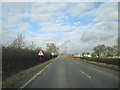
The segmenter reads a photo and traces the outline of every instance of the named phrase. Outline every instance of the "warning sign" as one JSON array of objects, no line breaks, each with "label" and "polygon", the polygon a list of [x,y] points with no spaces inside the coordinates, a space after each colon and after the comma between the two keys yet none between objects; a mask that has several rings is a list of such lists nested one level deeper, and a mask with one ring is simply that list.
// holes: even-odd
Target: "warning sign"
[{"label": "warning sign", "polygon": [[38,54],[38,56],[44,56],[44,54],[42,50],[40,50]]}]

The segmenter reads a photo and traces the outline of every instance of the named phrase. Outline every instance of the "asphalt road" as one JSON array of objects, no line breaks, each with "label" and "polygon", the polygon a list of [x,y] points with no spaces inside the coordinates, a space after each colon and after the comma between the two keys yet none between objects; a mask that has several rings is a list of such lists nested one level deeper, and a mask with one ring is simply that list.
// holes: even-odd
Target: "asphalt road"
[{"label": "asphalt road", "polygon": [[56,61],[52,62],[52,64],[50,64],[48,68],[44,70],[41,74],[25,87],[26,88],[118,88],[118,72],[116,71],[111,70],[106,68],[91,64],[80,61],[79,61],[72,59],[60,56]]}]

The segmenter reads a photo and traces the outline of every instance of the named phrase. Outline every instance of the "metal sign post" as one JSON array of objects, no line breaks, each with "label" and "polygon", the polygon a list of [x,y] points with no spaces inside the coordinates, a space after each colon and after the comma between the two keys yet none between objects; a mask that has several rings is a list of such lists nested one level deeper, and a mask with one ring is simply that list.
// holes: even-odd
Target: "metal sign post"
[{"label": "metal sign post", "polygon": [[40,55],[40,59],[41,61],[41,57]]}]

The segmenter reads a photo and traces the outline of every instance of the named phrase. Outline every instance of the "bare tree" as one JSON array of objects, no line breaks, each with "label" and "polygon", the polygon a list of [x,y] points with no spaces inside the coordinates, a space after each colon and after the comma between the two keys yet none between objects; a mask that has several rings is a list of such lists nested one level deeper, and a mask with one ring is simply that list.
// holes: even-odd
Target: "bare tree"
[{"label": "bare tree", "polygon": [[25,44],[24,40],[24,36],[22,34],[18,34],[16,39],[11,43],[11,47],[18,48],[23,48]]},{"label": "bare tree", "polygon": [[35,45],[33,41],[32,41],[29,46],[28,48],[31,50],[34,50],[35,49]]},{"label": "bare tree", "polygon": [[59,48],[57,47],[56,46],[54,43],[50,43],[48,44],[47,42],[47,52],[49,53],[53,52],[57,54],[58,54],[58,52]]}]

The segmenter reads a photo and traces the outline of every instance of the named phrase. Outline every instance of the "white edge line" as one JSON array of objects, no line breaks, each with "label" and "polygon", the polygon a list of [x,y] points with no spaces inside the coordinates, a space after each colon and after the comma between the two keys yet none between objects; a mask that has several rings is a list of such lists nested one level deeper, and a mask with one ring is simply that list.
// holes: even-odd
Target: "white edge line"
[{"label": "white edge line", "polygon": [[21,89],[24,88],[32,81],[39,75],[47,68],[49,67],[49,65],[53,63],[56,59],[54,60],[43,69],[34,76],[32,77],[34,78],[32,78],[28,81],[22,86],[20,87]]},{"label": "white edge line", "polygon": [[81,70],[81,72],[89,78],[93,78],[91,77]]}]

